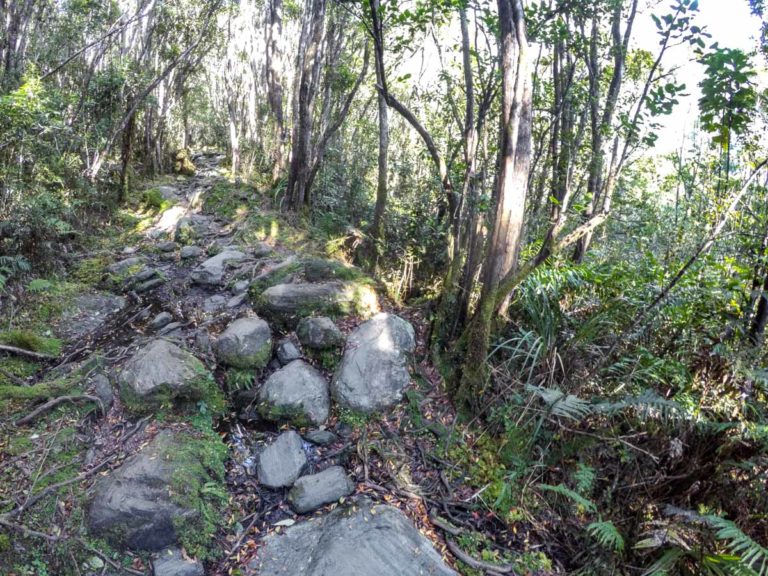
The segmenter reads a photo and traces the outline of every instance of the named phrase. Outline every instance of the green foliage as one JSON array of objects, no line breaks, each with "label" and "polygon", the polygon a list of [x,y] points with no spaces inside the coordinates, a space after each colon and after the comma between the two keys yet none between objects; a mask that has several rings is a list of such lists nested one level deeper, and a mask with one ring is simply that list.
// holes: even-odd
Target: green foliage
[{"label": "green foliage", "polygon": [[625,544],[624,539],[613,523],[609,521],[591,522],[587,527],[587,531],[600,545],[609,550],[618,553],[623,552]]},{"label": "green foliage", "polygon": [[62,343],[59,339],[41,336],[32,332],[23,330],[13,330],[5,332],[0,332],[0,342],[20,348],[54,356],[58,356],[61,351]]}]

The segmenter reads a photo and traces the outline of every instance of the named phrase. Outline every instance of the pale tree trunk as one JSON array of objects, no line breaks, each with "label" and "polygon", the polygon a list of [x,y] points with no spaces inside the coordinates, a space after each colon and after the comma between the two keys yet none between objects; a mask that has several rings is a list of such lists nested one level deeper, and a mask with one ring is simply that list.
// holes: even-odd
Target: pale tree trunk
[{"label": "pale tree trunk", "polygon": [[376,79],[377,84],[385,89],[378,92],[378,112],[379,134],[377,191],[371,232],[372,242],[372,252],[375,268],[377,267],[380,253],[380,243],[384,241],[384,222],[388,193],[387,189],[388,167],[389,128],[388,107],[386,96],[386,79],[384,65],[384,39],[379,0],[369,0],[369,6],[371,14],[371,22],[374,29],[374,40]]},{"label": "pale tree trunk", "polygon": [[485,389],[487,376],[486,360],[497,303],[499,286],[504,277],[517,266],[523,232],[527,186],[531,157],[532,102],[532,80],[529,69],[527,40],[522,0],[498,0],[499,22],[501,35],[502,109],[501,143],[495,217],[485,262],[482,293],[475,314],[462,339],[466,345],[460,383],[456,397],[457,402],[477,410]]},{"label": "pale tree trunk", "polygon": [[286,196],[290,210],[296,211],[309,204],[310,198],[308,186],[310,177],[311,143],[313,128],[313,110],[319,82],[319,77],[322,61],[322,49],[325,24],[325,16],[327,0],[311,0],[304,17],[298,57],[297,76],[298,91],[294,95],[296,102],[294,106],[292,149]]},{"label": "pale tree trunk", "polygon": [[266,20],[267,31],[265,48],[268,103],[275,123],[274,138],[274,162],[272,174],[273,183],[277,181],[285,168],[286,162],[286,134],[283,91],[283,82],[281,66],[281,45],[283,30],[283,0],[268,0],[268,16]]}]

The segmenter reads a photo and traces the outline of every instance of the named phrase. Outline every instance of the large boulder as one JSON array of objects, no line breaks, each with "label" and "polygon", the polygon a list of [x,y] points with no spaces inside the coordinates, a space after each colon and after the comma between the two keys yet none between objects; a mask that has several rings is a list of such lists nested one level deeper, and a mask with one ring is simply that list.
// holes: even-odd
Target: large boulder
[{"label": "large boulder", "polygon": [[329,514],[303,521],[288,528],[281,534],[272,534],[266,537],[256,559],[251,562],[249,575],[300,574],[304,576],[361,576],[404,575],[457,576],[455,572],[445,565],[440,555],[431,544],[397,508],[384,505],[374,505],[366,500],[348,508],[340,507]]},{"label": "large boulder", "polygon": [[308,461],[303,449],[302,438],[293,430],[284,432],[278,436],[276,440],[260,453],[257,467],[259,482],[269,488],[275,489],[292,486],[307,466]]},{"label": "large boulder", "polygon": [[313,313],[335,315],[358,314],[364,316],[369,316],[378,310],[378,302],[375,290],[367,284],[350,281],[346,282],[335,281],[320,283],[278,284],[263,291],[257,298],[256,304],[260,314],[287,327],[294,327],[300,318]]},{"label": "large boulder", "polygon": [[131,356],[118,374],[117,379],[123,400],[132,408],[140,409],[142,405],[150,406],[173,399],[177,399],[193,401],[207,399],[215,387],[212,377],[200,360],[171,342],[158,338],[151,341]]},{"label": "large boulder", "polygon": [[190,277],[194,283],[206,285],[221,285],[223,282],[224,274],[228,265],[238,262],[246,258],[246,254],[240,251],[232,249],[225,249],[225,250],[201,263],[196,269],[191,272]]},{"label": "large boulder", "polygon": [[364,412],[371,412],[384,409],[401,401],[403,390],[410,380],[408,363],[415,348],[415,333],[410,323],[395,315],[382,313],[358,327],[348,338],[345,353],[332,381],[331,390],[333,398],[343,407]]},{"label": "large boulder", "polygon": [[269,325],[262,319],[255,317],[241,318],[231,323],[219,337],[216,346],[216,355],[219,362],[237,368],[262,368],[267,364],[271,356],[272,348],[272,337]]},{"label": "large boulder", "polygon": [[324,505],[336,502],[342,498],[351,494],[354,490],[355,486],[341,466],[332,466],[323,471],[316,474],[300,477],[295,483],[289,494],[288,498],[292,507],[297,513],[306,514]]},{"label": "large boulder", "polygon": [[315,350],[324,350],[337,347],[343,344],[344,340],[344,336],[339,329],[329,317],[314,317],[312,318],[305,318],[300,321],[297,327],[296,333],[302,345]]},{"label": "large boulder", "polygon": [[223,461],[227,449],[216,439],[218,446],[201,448],[202,441],[187,433],[164,430],[140,451],[129,458],[118,468],[97,481],[87,510],[87,525],[91,534],[108,540],[118,546],[139,550],[157,551],[184,541],[186,533],[197,534],[204,530],[207,519],[202,517],[201,512],[208,504],[204,490],[213,483],[220,483],[224,477]]},{"label": "large boulder", "polygon": [[287,421],[299,426],[310,424],[315,425],[322,425],[329,417],[330,405],[328,383],[322,374],[312,366],[302,360],[294,360],[271,375],[259,391],[259,411],[265,419],[279,422]]}]

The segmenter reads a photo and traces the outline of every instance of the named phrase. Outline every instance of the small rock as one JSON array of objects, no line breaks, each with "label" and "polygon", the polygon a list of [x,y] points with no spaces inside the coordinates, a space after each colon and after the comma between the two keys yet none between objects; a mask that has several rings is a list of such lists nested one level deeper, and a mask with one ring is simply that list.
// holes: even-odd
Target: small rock
[{"label": "small rock", "polygon": [[204,254],[204,250],[198,246],[192,245],[181,247],[180,256],[183,259],[187,259],[198,258]]},{"label": "small rock", "polygon": [[94,394],[98,397],[102,404],[105,412],[110,409],[114,401],[114,393],[108,377],[103,374],[98,374],[93,377],[94,390]]},{"label": "small rock", "polygon": [[180,334],[180,330],[184,325],[180,322],[172,322],[164,327],[158,331],[158,335],[163,336],[175,336]]},{"label": "small rock", "polygon": [[135,266],[141,265],[144,261],[144,257],[132,257],[114,263],[106,267],[106,271],[111,274],[121,274],[127,271],[131,268]]},{"label": "small rock", "polygon": [[342,466],[333,466],[317,474],[300,477],[295,483],[288,496],[289,503],[297,513],[306,514],[326,504],[336,502],[341,498],[349,495],[354,491],[355,487]]},{"label": "small rock", "polygon": [[330,401],[327,382],[321,373],[311,365],[301,360],[295,360],[272,374],[263,385],[259,391],[259,411],[265,419],[278,422],[285,421],[291,422],[299,426],[304,425],[308,422],[318,426],[328,419],[330,408]]},{"label": "small rock", "polygon": [[164,280],[161,278],[154,278],[141,283],[134,289],[136,293],[141,293],[149,291],[163,284]]},{"label": "small rock", "polygon": [[232,287],[231,290],[234,295],[242,294],[247,292],[249,287],[249,281],[245,280],[240,280],[242,281],[235,282]]},{"label": "small rock", "polygon": [[205,312],[210,313],[216,312],[222,310],[225,306],[227,302],[227,297],[219,294],[216,294],[204,300],[202,307]]},{"label": "small rock", "polygon": [[173,252],[164,252],[159,255],[160,260],[168,262],[173,261],[175,261],[177,255]]},{"label": "small rock", "polygon": [[121,253],[124,255],[130,255],[135,254],[138,252],[138,248],[134,246],[127,246],[125,247],[124,247]]},{"label": "small rock", "polygon": [[242,252],[231,249],[226,249],[220,253],[204,261],[199,267],[192,271],[190,278],[195,282],[199,284],[210,285],[222,285],[224,273],[228,265],[245,259],[246,255]]},{"label": "small rock", "polygon": [[343,335],[339,329],[329,317],[317,317],[315,318],[305,318],[300,321],[297,328],[297,335],[300,341],[303,345],[313,349],[322,350],[336,347],[341,345],[344,341]]},{"label": "small rock", "polygon": [[327,446],[337,441],[338,437],[333,432],[326,430],[316,429],[318,430],[311,430],[304,434],[304,438],[308,441],[319,446]]},{"label": "small rock", "polygon": [[274,489],[293,485],[307,465],[307,458],[303,450],[301,437],[294,431],[286,431],[279,435],[277,439],[259,455],[258,472],[259,481],[267,487]]},{"label": "small rock", "polygon": [[150,326],[151,329],[156,331],[164,327],[173,321],[173,316],[169,312],[165,311],[156,315],[154,319],[151,321]]},{"label": "small rock", "polygon": [[239,294],[229,299],[226,303],[226,307],[231,309],[236,308],[246,302],[247,298],[247,294]]},{"label": "small rock", "polygon": [[158,553],[157,557],[153,559],[153,576],[204,576],[204,570],[202,565],[198,562],[194,560],[184,558],[180,549],[176,548],[168,548]]},{"label": "small rock", "polygon": [[284,366],[293,361],[301,358],[301,353],[292,340],[285,338],[278,345],[276,353],[278,361]]},{"label": "small rock", "polygon": [[172,252],[178,249],[179,245],[173,241],[162,241],[164,242],[159,242],[156,246],[159,251],[164,252]]},{"label": "small rock", "polygon": [[237,319],[230,324],[220,336],[216,344],[216,352],[217,358],[221,363],[238,368],[263,368],[268,362],[271,356],[272,348],[272,340],[270,327],[264,320],[254,317]]}]

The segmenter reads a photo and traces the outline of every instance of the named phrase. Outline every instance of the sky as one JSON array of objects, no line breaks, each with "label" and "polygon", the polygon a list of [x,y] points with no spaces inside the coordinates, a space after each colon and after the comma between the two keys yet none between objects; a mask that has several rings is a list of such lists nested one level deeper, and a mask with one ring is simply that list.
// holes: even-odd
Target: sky
[{"label": "sky", "polygon": [[[712,36],[709,43],[718,42],[721,47],[736,48],[749,52],[756,50],[761,25],[760,19],[751,15],[747,0],[699,0],[699,13],[696,17],[695,24],[706,28]],[[697,103],[699,96],[698,84],[702,79],[703,67],[694,61],[692,51],[686,47],[681,46],[674,49],[665,61],[665,67],[679,66],[678,81],[686,84],[689,96],[683,99],[671,116],[664,118],[664,127],[660,132],[655,152],[659,154],[665,154],[680,148],[682,136],[691,130],[698,112]],[[648,7],[637,18],[637,47],[647,49],[656,54],[658,50],[658,39],[655,26],[650,16],[651,12],[661,15],[667,13],[671,0],[652,0],[647,3]],[[762,73],[762,83],[766,83],[766,74]]]}]

